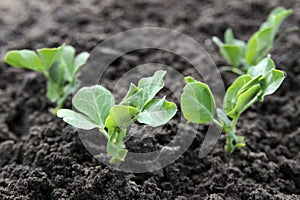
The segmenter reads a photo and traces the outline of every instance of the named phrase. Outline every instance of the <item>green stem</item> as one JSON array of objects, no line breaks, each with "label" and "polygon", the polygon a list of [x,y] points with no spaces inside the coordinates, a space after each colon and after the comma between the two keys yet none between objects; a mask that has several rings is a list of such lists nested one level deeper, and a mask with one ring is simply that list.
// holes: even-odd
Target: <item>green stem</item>
[{"label": "green stem", "polygon": [[[239,118],[239,115],[233,119],[231,124],[230,127],[226,127],[225,130],[227,137],[225,149],[228,153],[232,153],[235,149],[235,148],[240,147],[245,145],[244,141],[240,138],[242,137],[238,137],[235,132],[236,132],[236,125]],[[234,141],[237,144],[233,144]]]},{"label": "green stem", "polygon": [[218,120],[214,119],[211,121],[217,126],[223,130],[223,126],[222,125]]},{"label": "green stem", "polygon": [[104,128],[100,128],[99,131],[104,135],[107,140],[109,140],[109,135],[105,129]]},{"label": "green stem", "polygon": [[236,67],[224,66],[223,66],[219,68],[220,73],[221,72],[225,71],[229,71],[235,73],[239,75],[241,75],[245,74],[245,72],[241,70]]}]

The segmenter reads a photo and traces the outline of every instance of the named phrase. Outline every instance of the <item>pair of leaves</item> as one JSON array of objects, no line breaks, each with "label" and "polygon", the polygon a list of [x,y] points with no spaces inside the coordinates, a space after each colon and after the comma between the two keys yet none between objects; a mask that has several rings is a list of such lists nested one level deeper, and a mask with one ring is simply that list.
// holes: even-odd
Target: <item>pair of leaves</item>
[{"label": "pair of leaves", "polygon": [[6,55],[4,59],[6,63],[12,66],[19,68],[24,68],[39,72],[44,74],[47,78],[47,98],[52,102],[58,102],[58,104],[62,104],[69,94],[70,94],[77,88],[78,84],[76,81],[76,74],[81,66],[85,64],[89,56],[89,53],[84,52],[75,57],[75,49],[71,46],[67,46],[63,45],[57,48],[48,48],[38,49],[36,52],[31,50],[15,50],[9,51]]},{"label": "pair of leaves", "polygon": [[224,99],[224,109],[227,115],[233,118],[238,116],[255,102],[255,101],[260,100],[262,101],[266,95],[269,95],[275,92],[279,87],[283,81],[285,77],[285,73],[283,71],[275,69],[275,65],[273,61],[269,56],[260,62],[255,66],[251,67],[246,75],[243,75],[237,78],[227,90]]},{"label": "pair of leaves", "polygon": [[227,62],[231,64],[233,67],[237,67],[242,63],[246,44],[241,40],[235,39],[233,34],[232,29],[228,28],[225,33],[225,43],[222,42],[219,38],[215,37],[212,38],[212,39],[219,48],[221,54]]}]

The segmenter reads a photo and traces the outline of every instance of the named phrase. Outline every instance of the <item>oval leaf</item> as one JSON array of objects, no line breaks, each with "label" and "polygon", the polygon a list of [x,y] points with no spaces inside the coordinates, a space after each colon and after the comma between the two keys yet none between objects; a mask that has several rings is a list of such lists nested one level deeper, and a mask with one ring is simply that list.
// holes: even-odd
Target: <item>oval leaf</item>
[{"label": "oval leaf", "polygon": [[275,70],[275,69],[271,71],[262,79],[262,84],[261,82],[262,88],[262,94],[260,98],[260,100],[263,100],[264,96],[272,94],[278,89],[284,80],[286,75],[284,74],[286,73],[280,70]]},{"label": "oval leaf", "polygon": [[238,93],[244,85],[246,85],[250,80],[251,82],[252,77],[249,75],[243,75],[239,77],[238,77],[227,90],[225,94],[224,101],[224,109],[226,113],[227,114],[231,112],[234,108],[237,100],[237,95]]},{"label": "oval leaf", "polygon": [[4,61],[8,64],[14,67],[23,68],[24,68],[40,72],[44,72],[46,71],[43,66],[43,64],[41,60],[37,54],[33,51],[29,50],[12,50],[14,51],[9,51],[5,56]]},{"label": "oval leaf", "polygon": [[143,90],[143,92],[142,107],[143,107],[150,101],[151,101],[158,92],[164,87],[164,83],[163,79],[166,73],[166,71],[162,70],[157,70],[152,77],[142,78],[138,83],[138,87]]},{"label": "oval leaf", "polygon": [[72,100],[72,103],[75,108],[79,111],[83,113],[99,126],[104,127],[106,118],[108,117],[111,108],[114,104],[114,99],[110,91],[103,87],[99,85],[95,85],[97,86],[85,87],[81,88],[74,96]]},{"label": "oval leaf", "polygon": [[57,115],[58,117],[63,119],[63,121],[64,121],[70,125],[74,127],[86,130],[90,130],[99,126],[93,122],[85,116],[79,113],[72,111],[74,110],[64,109],[60,109],[59,111],[58,109]]},{"label": "oval leaf", "polygon": [[187,84],[184,88],[184,92],[181,96],[181,108],[184,116],[188,121],[196,123],[204,123],[209,122],[213,119],[215,111],[215,103],[214,98],[207,84],[206,84],[199,82],[192,82]]},{"label": "oval leaf", "polygon": [[132,119],[135,114],[137,114],[138,110],[135,108],[130,106],[120,105],[116,105],[112,107],[110,111],[110,115],[107,118],[105,123],[106,127],[110,128],[117,127],[123,130],[124,129],[130,125],[133,121]]},{"label": "oval leaf", "polygon": [[46,70],[50,69],[51,66],[56,62],[60,62],[61,59],[63,54],[64,45],[61,46],[56,48],[48,48],[38,49],[37,51],[43,63],[44,67]]},{"label": "oval leaf", "polygon": [[164,99],[153,99],[145,106],[143,111],[137,115],[137,120],[141,123],[147,124],[153,127],[161,126],[162,125],[168,122],[176,113],[177,109],[176,105],[172,102],[167,101]]}]

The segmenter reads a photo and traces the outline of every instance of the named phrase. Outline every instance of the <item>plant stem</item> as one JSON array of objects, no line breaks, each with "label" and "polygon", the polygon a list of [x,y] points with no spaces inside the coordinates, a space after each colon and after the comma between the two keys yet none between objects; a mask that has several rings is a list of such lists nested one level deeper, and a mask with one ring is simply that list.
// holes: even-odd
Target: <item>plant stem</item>
[{"label": "plant stem", "polygon": [[236,67],[224,66],[223,66],[219,68],[220,73],[221,72],[225,71],[229,71],[235,73],[239,75],[241,75],[245,74],[245,72],[241,70]]},{"label": "plant stem", "polygon": [[109,136],[107,132],[104,128],[99,128],[99,131],[104,135],[107,140],[109,140]]},{"label": "plant stem", "polygon": [[223,126],[222,125],[218,120],[214,119],[211,121],[217,126],[223,130]]}]

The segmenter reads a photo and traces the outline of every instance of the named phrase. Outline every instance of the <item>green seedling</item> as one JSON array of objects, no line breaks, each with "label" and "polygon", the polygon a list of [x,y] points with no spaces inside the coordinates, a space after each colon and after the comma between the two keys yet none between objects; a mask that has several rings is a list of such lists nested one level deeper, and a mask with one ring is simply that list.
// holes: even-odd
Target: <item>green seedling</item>
[{"label": "green seedling", "polygon": [[186,77],[185,79],[187,84],[184,88],[184,91],[181,97],[181,106],[184,117],[190,122],[200,124],[212,122],[220,128],[226,133],[227,140],[226,141],[225,151],[229,153],[233,152],[236,148],[245,146],[245,138],[236,134],[236,125],[241,114],[253,104],[257,101],[263,101],[265,96],[274,93],[282,83],[285,77],[285,72],[275,69],[275,65],[271,58],[267,57],[254,66],[249,69],[247,74],[239,76],[226,91],[223,104],[224,109],[216,108],[215,101],[211,91],[207,84],[197,81],[191,77]]},{"label": "green seedling", "polygon": [[125,146],[124,139],[126,136],[126,129],[132,124],[137,121],[141,123],[149,125],[152,127],[158,127],[168,122],[177,112],[177,108],[175,104],[166,100],[165,98],[154,98],[159,91],[164,87],[164,83],[163,79],[167,71],[159,70],[151,77],[143,78],[139,81],[137,86],[131,83],[129,90],[126,95],[120,103],[116,105],[114,98],[109,90],[99,85],[81,88],[74,96],[72,100],[72,105],[79,111],[77,112],[67,109],[60,109],[57,114],[58,117],[63,118],[64,121],[74,127],[86,130],[90,130],[96,128],[107,138],[107,144],[106,148],[108,155],[112,157],[110,162],[114,164],[119,163],[124,161],[128,151]]},{"label": "green seedling", "polygon": [[247,43],[241,40],[234,38],[232,29],[228,28],[225,32],[224,38],[225,42],[223,43],[220,39],[216,37],[212,37],[212,39],[219,48],[220,53],[223,57],[231,66],[224,66],[220,68],[222,71],[227,70],[240,74],[246,73],[249,68],[258,64],[268,54],[271,49],[273,45],[274,39],[279,27],[285,18],[289,16],[292,12],[292,10],[281,7],[278,7],[272,10],[267,19],[260,27],[258,31],[253,34],[250,38]]},{"label": "green seedling", "polygon": [[57,48],[48,48],[38,49],[35,53],[35,51],[25,49],[23,50],[15,50],[9,51],[6,55],[4,59],[6,63],[12,66],[19,68],[24,68],[39,72],[43,74],[47,79],[47,97],[52,103],[56,103],[56,107],[50,110],[55,116],[57,110],[61,108],[69,95],[78,88],[79,82],[76,78],[76,74],[77,74],[81,66],[85,64],[89,56],[89,54],[85,52],[81,53],[75,57],[75,49],[71,46],[67,46],[63,45]]}]

